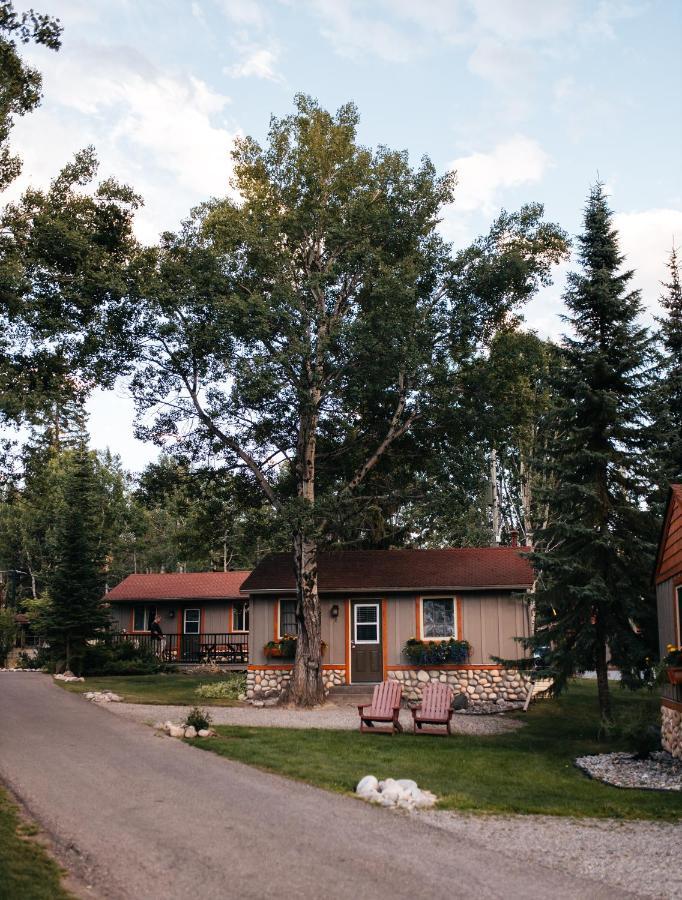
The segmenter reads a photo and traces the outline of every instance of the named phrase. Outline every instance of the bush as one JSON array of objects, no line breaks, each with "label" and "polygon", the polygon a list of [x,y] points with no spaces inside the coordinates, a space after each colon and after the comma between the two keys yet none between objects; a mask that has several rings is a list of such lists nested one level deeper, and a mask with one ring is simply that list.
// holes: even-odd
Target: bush
[{"label": "bush", "polygon": [[100,675],[137,675],[156,674],[170,669],[154,653],[142,647],[136,647],[132,641],[123,641],[115,644],[104,642],[88,645],[83,656],[80,661],[79,669],[81,674],[89,676]]},{"label": "bush", "polygon": [[35,654],[31,656],[25,651],[21,652],[18,657],[17,667],[22,669],[35,670],[40,670],[45,669],[52,672],[53,667],[49,647],[40,647]]},{"label": "bush", "polygon": [[10,609],[0,609],[0,667],[4,667],[6,663],[8,655],[14,646],[17,632],[17,628],[14,611]]},{"label": "bush", "polygon": [[197,731],[210,728],[212,721],[210,714],[205,710],[203,710],[198,707],[194,707],[190,711],[185,721],[186,727],[193,726]]},{"label": "bush", "polygon": [[195,693],[200,697],[206,699],[222,699],[237,700],[240,694],[246,693],[246,675],[237,675],[226,680],[201,685],[195,689]]},{"label": "bush", "polygon": [[636,759],[647,759],[651,753],[661,749],[660,713],[657,709],[644,704],[638,704],[635,709],[630,708],[625,712],[615,716],[613,721],[604,728],[609,738],[622,744],[631,752]]}]

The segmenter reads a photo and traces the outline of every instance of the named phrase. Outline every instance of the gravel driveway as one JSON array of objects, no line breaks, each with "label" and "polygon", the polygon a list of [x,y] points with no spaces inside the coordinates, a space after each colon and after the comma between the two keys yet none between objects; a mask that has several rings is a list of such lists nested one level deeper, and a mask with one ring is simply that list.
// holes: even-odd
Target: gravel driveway
[{"label": "gravel driveway", "polygon": [[552,858],[552,864],[568,872],[605,881],[611,885],[651,898],[679,898],[682,891],[682,866],[679,849],[682,844],[682,824],[639,821],[626,822],[608,819],[573,819],[548,816],[477,816],[444,811],[420,812],[419,818],[459,838],[472,838],[493,846],[504,846],[505,851],[518,859],[534,860]]},{"label": "gravel driveway", "polygon": [[[308,729],[324,729],[357,730],[359,722],[357,708],[326,703],[323,707],[311,710],[275,707],[266,708],[244,707],[207,707],[215,724]],[[190,708],[186,706],[170,706],[122,703],[100,704],[109,711],[139,722],[150,723],[169,720],[183,721]],[[453,731],[464,734],[480,735],[501,733],[521,727],[523,722],[503,716],[486,716],[454,715],[452,722]],[[412,718],[409,710],[401,710],[400,721],[406,730],[412,730]]]},{"label": "gravel driveway", "polygon": [[54,838],[66,862],[93,887],[86,896],[114,900],[182,900],[197,895],[239,900],[291,897],[336,900],[394,900],[474,898],[577,900],[638,897],[670,898],[679,893],[680,826],[644,823],[574,822],[546,817],[476,817],[444,813],[410,815],[374,808],[362,802],[256,770],[161,735],[120,714],[115,715],[59,688],[43,675],[12,676],[0,675],[0,776],[27,807],[30,813]]}]

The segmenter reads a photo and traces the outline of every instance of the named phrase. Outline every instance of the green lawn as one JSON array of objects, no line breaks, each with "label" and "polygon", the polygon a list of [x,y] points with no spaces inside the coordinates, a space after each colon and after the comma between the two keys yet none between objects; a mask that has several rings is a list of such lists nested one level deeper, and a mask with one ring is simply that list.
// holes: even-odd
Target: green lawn
[{"label": "green lawn", "polygon": [[235,706],[237,701],[226,699],[211,699],[198,697],[195,692],[199,685],[225,681],[235,677],[229,674],[209,675],[163,674],[159,675],[88,677],[85,681],[72,683],[56,682],[66,690],[79,693],[87,691],[113,691],[129,703],[201,706]]},{"label": "green lawn", "polygon": [[[575,756],[617,750],[623,747],[599,739],[595,684],[580,682],[559,700],[537,702],[527,714],[520,714],[527,726],[517,731],[489,737],[456,736],[449,739],[405,734],[394,737],[353,732],[218,726],[219,737],[210,741],[192,741],[198,746],[218,754],[339,792],[351,792],[362,775],[415,779],[420,786],[438,794],[443,808],[495,813],[526,813],[625,818],[676,819],[682,816],[682,794],[618,789],[589,779],[573,766]],[[634,695],[614,689],[615,710],[635,709],[638,704],[657,704],[657,699],[648,694]]]},{"label": "green lawn", "polygon": [[19,819],[16,808],[4,792],[0,789],[0,900],[69,900],[73,896],[64,890],[61,884],[61,870],[40,845],[31,839],[31,835],[35,833],[35,828]]}]

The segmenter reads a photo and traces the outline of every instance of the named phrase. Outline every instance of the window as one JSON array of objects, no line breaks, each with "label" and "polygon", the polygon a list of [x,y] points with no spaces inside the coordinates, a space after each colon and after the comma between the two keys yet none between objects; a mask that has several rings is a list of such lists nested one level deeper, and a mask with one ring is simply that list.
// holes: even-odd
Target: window
[{"label": "window", "polygon": [[152,606],[135,605],[133,612],[133,631],[137,632],[148,631],[156,615],[156,607]]},{"label": "window", "polygon": [[279,600],[279,633],[278,638],[282,638],[286,635],[293,636],[298,634],[298,624],[296,618],[296,600]]},{"label": "window", "polygon": [[200,609],[186,609],[184,612],[184,632],[186,635],[193,634],[200,634],[200,621],[201,613]]},{"label": "window", "polygon": [[457,638],[457,633],[455,615],[455,598],[433,598],[422,600],[422,634],[424,639]]},{"label": "window", "polygon": [[354,643],[379,643],[379,604],[355,604],[354,609]]},{"label": "window", "polygon": [[234,603],[232,609],[232,630],[236,632],[249,631],[249,608],[248,601]]}]

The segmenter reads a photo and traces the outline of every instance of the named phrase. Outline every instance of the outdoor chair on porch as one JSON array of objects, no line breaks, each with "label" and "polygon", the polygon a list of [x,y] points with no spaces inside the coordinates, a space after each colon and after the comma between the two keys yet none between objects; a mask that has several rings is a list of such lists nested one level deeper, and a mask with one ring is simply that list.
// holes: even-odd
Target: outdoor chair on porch
[{"label": "outdoor chair on porch", "polygon": [[[449,685],[442,683],[437,682],[426,684],[423,691],[421,704],[411,710],[413,718],[414,734],[428,734],[445,736],[451,734],[451,727],[453,691]],[[446,732],[435,728],[424,728],[424,725],[439,726],[445,726]]]},{"label": "outdoor chair on porch", "polygon": [[[392,734],[404,731],[399,721],[399,714],[402,695],[402,686],[396,681],[386,681],[374,687],[373,698],[371,704],[357,705],[360,718],[360,731],[366,733],[387,733]],[[389,723],[388,727],[375,727],[375,722],[384,723]]]}]

